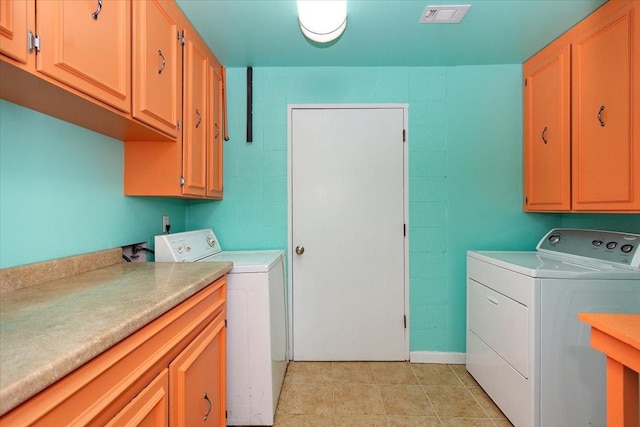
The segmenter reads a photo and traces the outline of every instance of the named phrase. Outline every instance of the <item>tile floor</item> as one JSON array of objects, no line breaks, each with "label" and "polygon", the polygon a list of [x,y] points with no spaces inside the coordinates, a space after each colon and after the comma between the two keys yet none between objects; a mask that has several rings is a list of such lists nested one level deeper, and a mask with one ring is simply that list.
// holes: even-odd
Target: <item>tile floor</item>
[{"label": "tile floor", "polygon": [[332,427],[456,426],[512,426],[509,422],[468,373],[463,365],[413,364],[408,362],[290,362],[279,399],[274,427],[301,427],[305,426]]}]

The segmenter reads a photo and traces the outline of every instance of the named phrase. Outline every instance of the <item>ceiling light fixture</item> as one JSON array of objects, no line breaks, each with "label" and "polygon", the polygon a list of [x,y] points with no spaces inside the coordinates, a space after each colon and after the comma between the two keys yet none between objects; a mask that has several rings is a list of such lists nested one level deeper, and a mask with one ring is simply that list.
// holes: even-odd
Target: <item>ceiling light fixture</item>
[{"label": "ceiling light fixture", "polygon": [[326,43],[337,39],[345,30],[347,23],[347,7],[346,0],[296,0],[298,11],[298,20],[301,31],[310,40],[320,43]]}]

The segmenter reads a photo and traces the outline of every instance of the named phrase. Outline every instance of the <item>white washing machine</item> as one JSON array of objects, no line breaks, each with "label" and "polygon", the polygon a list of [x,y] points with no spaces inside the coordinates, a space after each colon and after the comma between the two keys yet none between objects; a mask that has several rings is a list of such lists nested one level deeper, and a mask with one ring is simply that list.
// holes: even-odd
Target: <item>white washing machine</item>
[{"label": "white washing machine", "polygon": [[271,426],[274,422],[275,412],[287,365],[287,329],[285,295],[284,250],[236,251],[223,251],[212,229],[204,229],[187,232],[155,236],[155,262],[192,262],[225,261],[233,262],[233,267],[227,277],[227,425]]},{"label": "white washing machine", "polygon": [[640,235],[592,230],[554,229],[542,238],[534,252],[467,252],[467,342],[466,365],[469,372],[515,426],[567,427],[572,426],[606,426],[606,356],[590,347],[590,327],[577,319],[578,312],[603,312],[640,313]]}]

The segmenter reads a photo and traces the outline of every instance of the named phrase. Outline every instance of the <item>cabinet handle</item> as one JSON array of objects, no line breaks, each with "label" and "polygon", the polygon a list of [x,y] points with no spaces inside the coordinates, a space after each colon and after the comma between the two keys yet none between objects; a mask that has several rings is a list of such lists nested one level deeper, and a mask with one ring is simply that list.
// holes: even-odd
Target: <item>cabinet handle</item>
[{"label": "cabinet handle", "polygon": [[605,122],[602,119],[602,113],[605,109],[605,106],[601,104],[597,117],[600,123],[601,127],[603,127],[605,126]]},{"label": "cabinet handle", "polygon": [[218,139],[219,134],[220,132],[219,125],[216,123],[214,124],[215,128],[215,132],[214,139]]},{"label": "cabinet handle", "polygon": [[164,69],[166,65],[166,61],[165,58],[160,49],[159,48],[158,53],[161,58],[162,62],[160,67],[158,70],[158,74],[162,74],[162,72]]},{"label": "cabinet handle", "polygon": [[499,304],[497,300],[494,298],[490,296],[487,296],[486,298],[487,302],[488,302],[493,305],[497,307],[498,307]]},{"label": "cabinet handle", "polygon": [[547,127],[545,126],[542,132],[541,137],[545,145],[548,142],[545,137],[546,130],[547,132]]},{"label": "cabinet handle", "polygon": [[195,127],[198,128],[201,122],[202,117],[198,109],[196,109],[195,112],[197,116],[197,121]]},{"label": "cabinet handle", "polygon": [[93,20],[97,20],[102,8],[102,0],[98,0],[98,5],[96,11],[92,13],[92,16]]},{"label": "cabinet handle", "polygon": [[206,421],[207,420],[212,408],[212,404],[210,399],[209,398],[207,393],[205,392],[203,397],[206,401],[208,405],[207,413],[204,416],[204,421]]}]

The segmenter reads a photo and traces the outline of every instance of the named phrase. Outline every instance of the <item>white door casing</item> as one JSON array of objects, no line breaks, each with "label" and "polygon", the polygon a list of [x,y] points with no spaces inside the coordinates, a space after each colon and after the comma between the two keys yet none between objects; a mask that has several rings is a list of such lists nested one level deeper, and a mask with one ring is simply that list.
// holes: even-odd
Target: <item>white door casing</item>
[{"label": "white door casing", "polygon": [[[290,311],[292,322],[292,359],[298,360],[408,360],[408,332],[405,321],[407,302],[407,240],[404,234],[406,219],[406,144],[403,140],[407,121],[407,105],[371,105],[289,106],[290,272]],[[296,254],[297,246],[304,247],[304,254]]]}]

